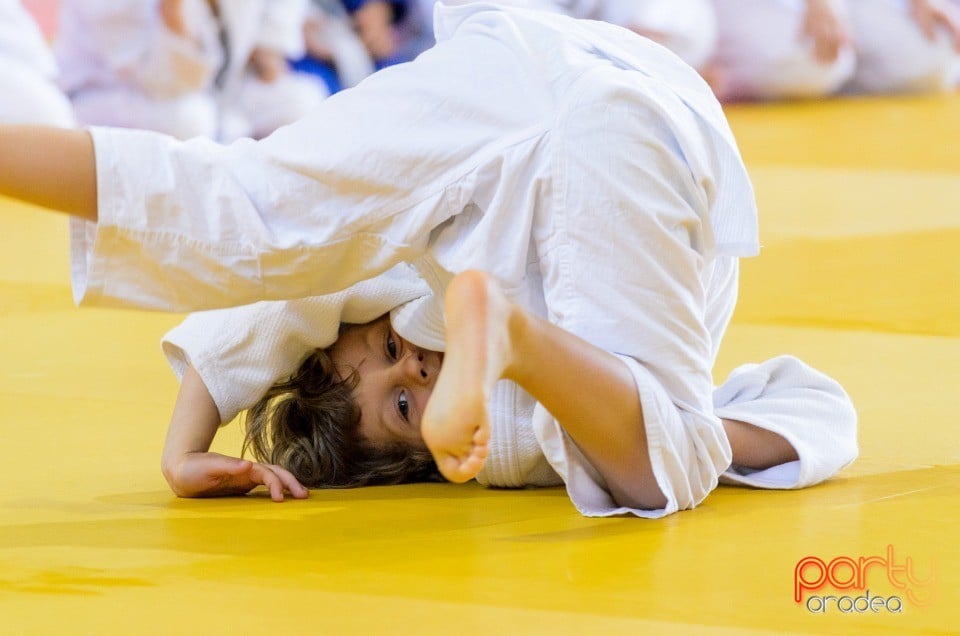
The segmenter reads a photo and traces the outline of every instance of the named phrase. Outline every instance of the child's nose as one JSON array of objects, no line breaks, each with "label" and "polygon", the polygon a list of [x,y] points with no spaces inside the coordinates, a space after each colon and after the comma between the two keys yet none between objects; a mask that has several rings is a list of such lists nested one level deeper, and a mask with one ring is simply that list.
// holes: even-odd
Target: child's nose
[{"label": "child's nose", "polygon": [[430,382],[430,375],[424,363],[425,358],[423,353],[418,351],[412,351],[403,359],[403,368],[405,373],[414,381],[420,383]]}]

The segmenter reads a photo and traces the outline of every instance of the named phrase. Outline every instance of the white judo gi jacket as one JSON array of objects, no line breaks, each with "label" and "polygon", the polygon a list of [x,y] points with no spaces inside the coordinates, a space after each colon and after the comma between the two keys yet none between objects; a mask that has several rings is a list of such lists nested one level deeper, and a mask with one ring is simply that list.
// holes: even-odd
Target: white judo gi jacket
[{"label": "white judo gi jacket", "polygon": [[[476,267],[497,276],[509,298],[617,356],[627,364],[637,382],[655,477],[669,502],[661,511],[632,510],[616,506],[598,475],[546,410],[509,382],[499,383],[490,409],[498,456],[513,451],[533,458],[509,472],[492,459],[485,480],[502,486],[563,481],[576,507],[586,515],[634,514],[653,517],[696,506],[714,487],[731,462],[730,449],[714,407],[711,367],[735,300],[737,258],[758,252],[753,192],[721,109],[697,73],[662,48],[615,26],[481,3],[452,3],[436,8],[438,45],[411,63],[383,71],[327,101],[313,114],[258,143],[244,140],[225,148],[200,139],[182,143],[144,132],[93,130],[97,160],[100,222],[95,228],[74,223],[74,291],[79,302],[183,310],[369,290],[365,297],[394,294],[378,306],[347,310],[337,319],[298,319],[306,300],[242,308],[212,319],[216,327],[178,350],[176,333],[168,340],[168,353],[197,366],[225,419],[254,402],[272,381],[292,372],[310,347],[331,344],[339,321],[370,320],[390,309],[399,334],[420,347],[443,351],[442,293],[453,274]],[[411,276],[420,289],[401,299],[386,278]]]}]

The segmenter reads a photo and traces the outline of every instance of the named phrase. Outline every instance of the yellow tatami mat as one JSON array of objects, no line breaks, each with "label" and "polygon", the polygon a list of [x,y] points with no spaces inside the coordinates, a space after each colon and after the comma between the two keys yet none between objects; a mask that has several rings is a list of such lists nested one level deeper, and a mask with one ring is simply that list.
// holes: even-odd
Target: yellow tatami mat
[{"label": "yellow tatami mat", "polygon": [[[178,500],[167,489],[159,470],[160,449],[177,385],[160,354],[157,340],[178,316],[73,308],[68,286],[65,221],[0,200],[0,520],[0,634],[586,634],[960,633],[960,434],[956,419],[960,370],[960,97],[850,101],[730,109],[730,118],[755,181],[761,215],[764,256],[743,265],[741,301],[717,368],[718,382],[739,363],[791,352],[838,378],[849,390],[860,412],[861,458],[835,480],[801,492],[769,492],[720,487],[700,508],[661,520],[581,518],[560,489],[507,491],[441,484],[312,493],[309,500],[274,504],[261,494],[222,500]],[[238,453],[240,433],[229,429],[216,444],[220,451]],[[798,563],[802,601],[795,603]]]}]

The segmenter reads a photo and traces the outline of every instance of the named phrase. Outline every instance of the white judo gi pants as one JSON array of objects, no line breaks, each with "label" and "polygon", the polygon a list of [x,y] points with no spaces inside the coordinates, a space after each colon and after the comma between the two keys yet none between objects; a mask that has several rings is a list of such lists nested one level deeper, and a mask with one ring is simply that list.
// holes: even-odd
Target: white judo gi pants
[{"label": "white judo gi pants", "polygon": [[[637,384],[654,475],[668,500],[666,508],[653,516],[695,506],[711,491],[731,460],[729,444],[718,419],[713,415],[711,370],[715,353],[736,301],[736,258],[728,257],[707,261],[702,251],[708,242],[706,222],[695,211],[704,209],[700,184],[695,183],[675,142],[653,113],[610,94],[572,114],[564,131],[558,135],[558,206],[534,224],[548,318],[553,323],[618,356],[630,369]],[[592,468],[545,407],[536,405],[532,424],[542,447],[563,443],[565,453],[546,453],[566,483],[577,508],[586,515],[651,512],[616,508]],[[620,131],[619,140],[609,139],[610,131]],[[556,457],[574,458],[578,461],[556,462]]]},{"label": "white judo gi pants", "polygon": [[[541,446],[562,477],[576,507],[589,517],[624,513],[653,518],[699,504],[718,480],[761,487],[792,488],[819,482],[851,462],[857,455],[856,414],[841,385],[794,358],[784,357],[736,369],[721,387],[714,390],[711,370],[736,303],[738,286],[738,257],[708,255],[710,226],[695,211],[703,209],[703,186],[692,181],[677,141],[661,126],[655,113],[630,105],[630,99],[609,95],[572,116],[559,152],[560,205],[535,229],[553,236],[539,245],[548,319],[563,328],[616,355],[631,369],[638,388],[653,471],[669,502],[663,510],[645,511],[615,506],[601,480],[545,408],[536,405],[532,422]],[[732,456],[719,417],[743,421],[780,434],[795,447],[802,460],[763,471],[727,470]],[[605,131],[622,131],[618,143],[604,143]],[[564,453],[550,452],[556,443],[563,443]]]}]

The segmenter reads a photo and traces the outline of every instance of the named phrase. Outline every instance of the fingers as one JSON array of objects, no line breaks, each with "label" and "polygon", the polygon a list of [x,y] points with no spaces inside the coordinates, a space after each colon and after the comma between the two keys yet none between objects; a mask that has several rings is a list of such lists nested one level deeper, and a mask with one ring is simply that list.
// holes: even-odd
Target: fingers
[{"label": "fingers", "polygon": [[280,466],[259,464],[251,464],[250,478],[257,483],[264,485],[268,490],[273,501],[281,503],[284,499],[284,490],[288,492],[295,498],[307,498],[308,490],[298,482],[290,472]]},{"label": "fingers", "polygon": [[266,487],[274,501],[283,501],[285,492],[298,499],[306,498],[310,492],[289,471],[280,466],[259,464],[251,461],[210,452],[192,452],[187,454],[178,462],[166,462],[175,468],[165,468],[165,475],[174,493],[181,497],[210,497],[243,495],[261,484]]},{"label": "fingers", "polygon": [[282,502],[284,498],[283,493],[283,484],[277,475],[268,466],[260,464],[254,464],[251,469],[251,478],[255,481],[265,486],[269,492],[272,500],[276,502]]},{"label": "fingers", "polygon": [[294,475],[287,470],[280,466],[274,465],[269,465],[269,468],[276,474],[283,486],[293,497],[298,499],[307,498],[309,494],[309,490],[298,481]]}]

